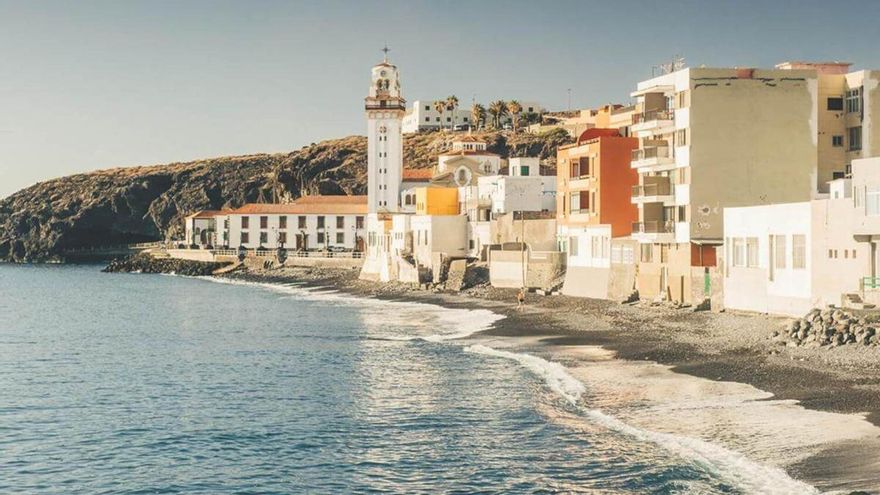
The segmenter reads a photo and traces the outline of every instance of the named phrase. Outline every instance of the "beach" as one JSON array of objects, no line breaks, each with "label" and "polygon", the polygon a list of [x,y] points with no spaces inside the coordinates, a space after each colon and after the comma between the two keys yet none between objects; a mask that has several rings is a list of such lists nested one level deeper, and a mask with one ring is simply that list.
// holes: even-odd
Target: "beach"
[{"label": "beach", "polygon": [[[536,350],[551,360],[596,362],[596,348],[608,352],[599,359],[650,363],[652,372],[659,370],[687,379],[676,388],[696,387],[703,391],[727,384],[719,394],[729,397],[730,390],[745,384],[747,392],[737,391],[744,400],[729,405],[732,411],[743,411],[736,421],[749,422],[748,416],[765,413],[748,409],[768,400],[785,407],[773,414],[782,416],[761,426],[754,435],[798,435],[806,440],[798,447],[810,455],[792,454],[785,470],[825,490],[876,489],[880,484],[880,464],[871,451],[876,451],[880,404],[880,368],[877,348],[852,345],[836,347],[790,347],[773,335],[784,330],[791,319],[758,314],[697,312],[693,310],[557,296],[528,295],[523,310],[516,310],[516,290],[479,287],[456,294],[417,289],[401,284],[378,284],[357,279],[357,271],[295,268],[284,268],[268,271],[254,270],[226,275],[233,279],[275,284],[296,284],[312,288],[333,289],[355,296],[435,304],[446,307],[488,309],[505,317],[480,336],[505,341],[516,347]],[[704,428],[709,436],[714,419],[704,419],[699,427],[689,420],[670,429]],[[810,429],[824,429],[829,437],[808,439]],[[683,402],[694,401],[694,397],[682,397]],[[577,355],[585,349],[590,356]],[[649,424],[652,418],[641,418]]]}]

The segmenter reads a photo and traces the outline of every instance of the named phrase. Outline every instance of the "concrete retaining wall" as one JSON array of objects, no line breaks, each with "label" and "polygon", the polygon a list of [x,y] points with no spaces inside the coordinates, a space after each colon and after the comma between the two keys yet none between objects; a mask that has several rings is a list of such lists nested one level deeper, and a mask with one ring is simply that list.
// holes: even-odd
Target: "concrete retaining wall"
[{"label": "concrete retaining wall", "polygon": [[[510,251],[492,250],[489,255],[490,282],[494,287],[509,288],[518,288],[524,285],[529,288],[546,288],[564,272],[565,266],[565,253],[557,252],[526,252],[524,256],[520,251]],[[523,281],[524,264],[525,266],[525,285]]]}]

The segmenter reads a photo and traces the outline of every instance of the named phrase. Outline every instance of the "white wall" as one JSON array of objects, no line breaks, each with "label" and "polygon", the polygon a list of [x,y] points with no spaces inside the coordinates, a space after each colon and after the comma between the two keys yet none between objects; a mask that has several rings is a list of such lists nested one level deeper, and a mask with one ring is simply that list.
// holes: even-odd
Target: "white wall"
[{"label": "white wall", "polygon": [[453,258],[466,257],[468,252],[467,246],[468,234],[467,217],[463,215],[412,215],[410,223],[412,231],[414,256],[418,264],[429,268],[433,268],[432,253],[443,253]]},{"label": "white wall", "polygon": [[[812,253],[811,204],[806,202],[731,208],[724,208],[724,304],[726,308],[799,316],[811,309],[812,292],[811,287]],[[749,265],[749,258],[746,238],[757,238],[757,262],[752,266],[737,266],[734,250],[734,238],[743,239],[743,259]],[[770,236],[785,235],[785,267],[771,267],[772,248]],[[804,268],[793,268],[793,235],[805,235]]]},{"label": "white wall", "polygon": [[[249,215],[237,214],[230,214],[229,219],[229,247],[236,248],[240,245],[250,249],[259,247],[272,248],[279,247],[278,238],[278,233],[285,232],[287,237],[284,247],[288,249],[296,249],[296,235],[302,231],[306,233],[307,249],[322,249],[328,246],[337,246],[352,250],[356,244],[356,236],[366,237],[366,228],[357,229],[357,217],[364,219],[364,215],[323,215],[311,214],[306,215],[256,214]],[[283,215],[288,218],[286,228],[280,228],[280,219]],[[249,217],[249,225],[247,229],[241,229],[243,217]],[[324,229],[318,229],[318,219],[320,215],[324,217]],[[266,228],[260,228],[260,217],[266,217],[267,221]],[[305,228],[301,229],[299,225],[300,216],[305,217]],[[248,242],[242,242],[242,234],[245,230],[249,235]],[[341,216],[344,220],[341,228],[337,227],[337,220]],[[265,242],[260,242],[260,233],[265,233]],[[319,242],[319,234],[324,234],[325,238],[323,242]],[[336,236],[341,233],[341,240]]]},{"label": "white wall", "polygon": [[611,225],[600,225],[588,227],[576,227],[560,226],[557,233],[564,241],[567,256],[566,257],[568,267],[586,267],[609,268],[611,264]]}]

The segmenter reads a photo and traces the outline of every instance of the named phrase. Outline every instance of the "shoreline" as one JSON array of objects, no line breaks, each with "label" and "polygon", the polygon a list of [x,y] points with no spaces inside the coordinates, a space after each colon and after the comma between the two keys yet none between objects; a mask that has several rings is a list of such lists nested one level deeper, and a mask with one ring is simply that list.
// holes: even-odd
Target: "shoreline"
[{"label": "shoreline", "polygon": [[[283,268],[268,271],[252,270],[231,273],[220,277],[250,282],[277,284],[295,284],[307,288],[333,289],[353,296],[395,301],[427,303],[453,309],[484,309],[505,316],[490,328],[476,334],[485,337],[533,338],[552,354],[569,346],[597,346],[609,351],[619,360],[652,362],[666,366],[674,373],[713,381],[745,384],[773,395],[766,400],[791,400],[807,410],[862,416],[874,427],[880,426],[880,356],[876,348],[852,346],[813,348],[779,346],[772,337],[772,332],[783,328],[790,318],[756,314],[695,312],[681,309],[622,304],[611,301],[552,296],[528,295],[524,311],[516,310],[516,289],[475,288],[457,294],[416,289],[400,284],[387,284],[358,280],[357,271],[304,268]],[[877,489],[880,480],[880,459],[870,457],[880,440],[880,436],[872,442],[838,441],[785,469],[797,478],[827,489],[842,489],[844,493],[860,489]]]}]

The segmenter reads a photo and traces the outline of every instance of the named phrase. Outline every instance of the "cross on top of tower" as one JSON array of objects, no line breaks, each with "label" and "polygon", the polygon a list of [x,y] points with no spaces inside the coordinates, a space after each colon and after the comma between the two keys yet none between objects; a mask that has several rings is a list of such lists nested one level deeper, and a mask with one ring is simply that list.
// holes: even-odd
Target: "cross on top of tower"
[{"label": "cross on top of tower", "polygon": [[384,47],[381,51],[383,51],[384,55],[384,62],[387,63],[388,61],[388,53],[390,50],[387,45],[387,42]]}]

